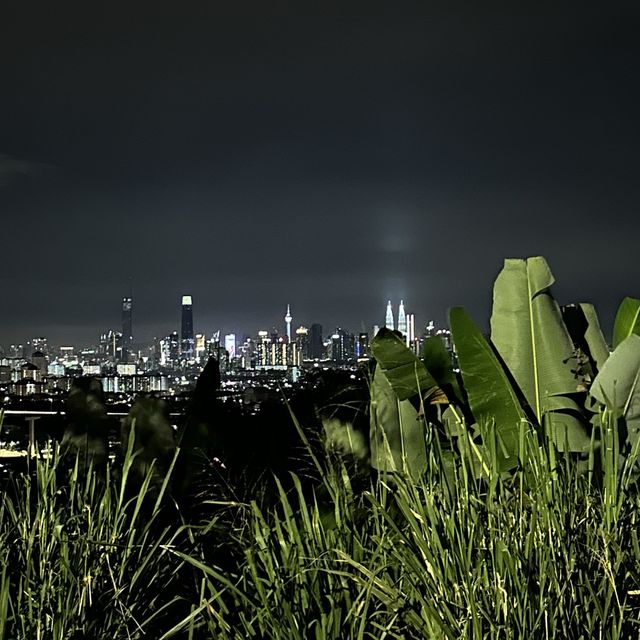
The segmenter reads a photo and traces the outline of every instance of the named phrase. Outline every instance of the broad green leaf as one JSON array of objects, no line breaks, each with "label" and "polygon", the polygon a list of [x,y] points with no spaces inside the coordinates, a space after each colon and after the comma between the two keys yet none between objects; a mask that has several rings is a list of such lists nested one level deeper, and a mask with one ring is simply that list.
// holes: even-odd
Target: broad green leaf
[{"label": "broad green leaf", "polygon": [[[494,285],[494,301],[491,319],[491,339],[534,412],[539,423],[543,425],[543,416],[547,411],[562,409],[572,410],[575,403],[566,397],[577,392],[578,382],[573,371],[576,366],[573,343],[563,322],[560,308],[548,290],[555,280],[545,259],[541,257],[535,257],[525,260],[508,258]],[[563,423],[572,423],[575,429],[584,429],[581,419],[568,416]],[[553,400],[553,407],[550,399],[553,395],[560,397]]]},{"label": "broad green leaf", "polygon": [[590,391],[591,395],[602,404],[619,411],[621,416],[625,419],[628,430],[628,436],[630,443],[634,446],[640,434],[640,339],[638,335],[632,334],[620,343],[611,355],[594,381]]},{"label": "broad green leaf", "polygon": [[640,335],[640,300],[629,297],[625,297],[619,307],[615,318],[613,334],[613,348],[616,349],[628,336],[633,334]]},{"label": "broad green leaf", "polygon": [[551,396],[547,399],[546,412],[543,417],[543,424],[546,432],[551,437],[559,451],[578,452],[588,452],[591,442],[590,432],[586,427],[582,418],[582,412],[580,406],[573,398],[564,396]]},{"label": "broad green leaf", "polygon": [[596,364],[599,372],[610,355],[610,351],[603,334],[595,308],[592,304],[586,303],[580,303],[579,307],[581,308],[586,318],[588,325],[585,335],[585,339],[587,343],[592,358]]},{"label": "broad green leaf", "polygon": [[426,470],[426,453],[424,423],[419,417],[417,411],[408,399],[400,400],[389,382],[380,365],[377,363],[371,384],[370,437],[371,463],[374,468],[380,471],[406,471],[413,477],[417,477]]},{"label": "broad green leaf", "polygon": [[396,333],[383,327],[372,340],[372,353],[398,398],[402,401],[417,395],[424,396],[425,392],[437,386],[436,381],[427,371],[424,365],[406,345],[403,339]]},{"label": "broad green leaf", "polygon": [[479,424],[488,424],[494,420],[496,432],[501,442],[499,465],[500,470],[508,470],[517,464],[521,423],[526,420],[526,415],[502,366],[491,347],[474,322],[462,307],[454,307],[449,312],[449,321],[465,387],[472,413]]},{"label": "broad green leaf", "polygon": [[459,400],[462,396],[459,386],[452,364],[451,356],[440,336],[430,336],[425,340],[423,348],[423,354],[424,364],[428,372],[440,388],[450,386]]},{"label": "broad green leaf", "polygon": [[580,357],[576,362],[576,373],[578,378],[583,380],[587,387],[609,356],[609,349],[602,333],[595,308],[590,304],[582,303],[580,304],[571,304],[562,306],[562,317],[574,345]]}]

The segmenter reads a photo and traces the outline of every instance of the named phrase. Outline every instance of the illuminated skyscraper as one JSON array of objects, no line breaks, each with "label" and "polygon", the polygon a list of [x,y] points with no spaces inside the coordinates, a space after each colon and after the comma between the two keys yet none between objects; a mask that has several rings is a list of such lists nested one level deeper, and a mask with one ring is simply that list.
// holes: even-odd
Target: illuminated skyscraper
[{"label": "illuminated skyscraper", "polygon": [[415,315],[411,313],[406,315],[406,321],[407,327],[406,336],[406,346],[411,347],[415,340]]},{"label": "illuminated skyscraper", "polygon": [[192,299],[191,295],[184,295],[182,298],[182,313],[181,336],[181,352],[183,357],[188,360],[193,360],[194,356],[194,349],[195,345],[193,329],[193,322]]},{"label": "illuminated skyscraper", "polygon": [[195,351],[196,359],[201,360],[204,358],[206,350],[206,342],[204,334],[196,334],[195,339]]},{"label": "illuminated skyscraper", "polygon": [[364,358],[368,356],[369,346],[369,338],[367,332],[359,332],[356,344],[356,357],[360,358]]},{"label": "illuminated skyscraper", "polygon": [[121,361],[126,363],[129,359],[133,337],[132,336],[132,297],[124,297],[122,305],[122,340]]},{"label": "illuminated skyscraper", "polygon": [[[296,330],[296,334],[297,352],[300,360],[306,359],[310,358],[310,348],[309,331],[306,327],[302,326]],[[301,364],[299,362],[295,364]]]},{"label": "illuminated skyscraper", "polygon": [[404,307],[402,299],[400,302],[398,314],[398,330],[401,334],[406,335],[407,331],[407,326],[406,313]]},{"label": "illuminated skyscraper", "polygon": [[232,333],[230,334],[226,334],[224,340],[225,348],[229,355],[230,360],[236,357],[236,335]]},{"label": "illuminated skyscraper", "polygon": [[287,311],[285,316],[287,339],[290,344],[291,342],[291,325],[292,317],[290,311],[290,305],[287,305]]},{"label": "illuminated skyscraper", "polygon": [[177,331],[175,331],[160,341],[160,364],[167,367],[172,366],[178,363],[179,357],[180,344]]},{"label": "illuminated skyscraper", "polygon": [[390,299],[387,304],[386,313],[385,327],[391,330],[395,330],[395,326],[393,312]]},{"label": "illuminated skyscraper", "polygon": [[36,337],[26,342],[24,353],[24,358],[30,358],[34,352],[40,352],[46,355],[48,354],[48,350],[47,339],[44,337]]},{"label": "illuminated skyscraper", "polygon": [[354,358],[356,354],[356,345],[355,336],[338,327],[331,338],[331,359],[338,364],[342,364]]},{"label": "illuminated skyscraper", "polygon": [[122,333],[111,330],[100,336],[99,352],[101,356],[105,357],[113,361],[120,361],[122,352]]}]

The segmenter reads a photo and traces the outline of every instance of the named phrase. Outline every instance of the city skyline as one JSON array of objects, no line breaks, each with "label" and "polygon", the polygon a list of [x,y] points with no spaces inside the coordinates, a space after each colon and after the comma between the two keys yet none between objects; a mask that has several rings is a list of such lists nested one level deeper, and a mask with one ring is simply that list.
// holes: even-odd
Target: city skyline
[{"label": "city skyline", "polygon": [[[81,348],[97,344],[100,338],[112,334],[122,337],[123,360],[132,347],[149,344],[168,337],[173,333],[178,336],[181,351],[193,351],[196,337],[202,335],[208,339],[216,333],[224,337],[229,333],[239,339],[246,336],[253,338],[261,331],[275,332],[291,341],[295,339],[295,334],[299,328],[308,330],[314,325],[322,328],[327,339],[336,330],[341,329],[356,335],[363,332],[373,336],[377,327],[386,326],[380,321],[362,321],[358,327],[353,327],[341,322],[331,325],[309,319],[305,322],[299,321],[293,322],[298,319],[292,312],[292,304],[286,303],[286,315],[278,321],[265,321],[245,331],[241,331],[209,323],[206,327],[193,315],[193,307],[196,303],[191,295],[185,294],[181,295],[179,319],[174,326],[167,326],[166,330],[150,335],[137,336],[136,327],[132,312],[136,302],[130,294],[121,300],[122,315],[120,326],[102,326],[96,335],[86,340],[59,340],[51,332],[43,331],[38,334],[22,336],[20,340],[4,341],[0,338],[0,348],[7,349],[12,346],[24,345],[44,339],[50,345],[58,348],[71,345]],[[393,303],[390,299],[386,307],[387,318],[390,304],[399,309],[403,308],[403,300]],[[186,330],[190,337],[192,347],[185,343],[185,307],[187,310]],[[387,324],[387,328],[397,329],[405,335],[407,331],[406,322],[403,329],[400,324],[391,326]],[[422,330],[434,319],[430,318],[419,326]]]},{"label": "city skyline", "polygon": [[0,330],[2,344],[44,333],[59,341],[87,341],[107,327],[121,327],[119,301],[133,289],[135,325],[140,336],[151,337],[180,326],[172,301],[188,290],[196,302],[198,322],[240,334],[281,313],[283,302],[295,305],[302,321],[359,328],[361,322],[384,324],[378,309],[389,299],[411,301],[411,312],[443,325],[449,306],[464,305],[482,328],[488,327],[493,281],[506,258],[545,255],[558,281],[553,292],[560,303],[594,302],[606,333],[623,296],[640,297],[640,277],[628,266],[640,231],[638,167],[640,88],[632,81],[640,64],[637,5],[613,3],[606,10],[558,3],[490,3],[458,9],[428,2],[412,11],[369,3],[365,13],[340,12],[327,5],[311,16],[251,3],[225,12],[214,3],[156,3],[152,7],[85,4],[77,7],[47,3],[7,6],[0,21],[0,73],[4,83],[0,109],[0,213],[3,224]]}]

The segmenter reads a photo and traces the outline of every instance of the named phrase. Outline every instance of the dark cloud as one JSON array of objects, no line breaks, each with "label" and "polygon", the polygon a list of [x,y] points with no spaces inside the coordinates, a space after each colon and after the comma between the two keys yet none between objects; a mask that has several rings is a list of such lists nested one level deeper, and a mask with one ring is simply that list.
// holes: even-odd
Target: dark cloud
[{"label": "dark cloud", "polygon": [[3,243],[1,281],[7,305],[0,317],[0,343],[24,338],[38,327],[54,339],[87,340],[119,322],[119,302],[133,276],[137,335],[145,338],[179,325],[179,296],[193,293],[196,324],[208,332],[218,327],[240,333],[280,322],[289,302],[296,321],[353,327],[381,322],[387,298],[404,299],[420,320],[444,321],[447,306],[465,303],[481,323],[489,313],[492,281],[506,257],[546,254],[558,279],[558,295],[564,300],[591,299],[609,318],[622,295],[640,295],[633,259],[638,231],[639,88],[634,80],[640,61],[635,5],[615,4],[593,10],[556,3],[484,3],[468,7],[423,3],[412,11],[370,5],[359,14],[324,5],[313,15],[297,15],[285,5],[222,12],[209,3],[170,6],[160,2],[150,7],[85,4],[69,11],[55,4],[28,13],[16,3],[0,22],[1,121],[0,209],[8,240]]},{"label": "dark cloud", "polygon": [[0,153],[0,187],[4,187],[17,178],[31,174],[38,165],[30,162],[12,157],[6,154]]}]

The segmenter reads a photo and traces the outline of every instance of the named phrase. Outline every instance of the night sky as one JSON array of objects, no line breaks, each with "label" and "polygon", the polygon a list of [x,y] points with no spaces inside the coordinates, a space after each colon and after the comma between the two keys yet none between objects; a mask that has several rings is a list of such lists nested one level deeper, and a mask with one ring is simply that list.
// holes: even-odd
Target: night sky
[{"label": "night sky", "polygon": [[195,332],[254,332],[282,323],[287,303],[291,304],[294,326],[320,321],[328,332],[338,324],[353,331],[383,322],[387,299],[403,300],[421,327],[431,318],[442,324],[449,305],[464,304],[482,326],[487,326],[493,281],[506,257],[546,256],[558,281],[555,293],[560,302],[594,301],[606,329],[623,295],[640,296],[640,22],[623,4],[600,3],[601,13],[573,5],[510,2],[448,12],[427,2],[412,6],[389,3],[398,13],[380,11],[372,2],[363,13],[296,15],[283,3],[239,4],[245,13],[222,14],[220,2],[116,5],[89,1],[79,5],[19,2],[20,16],[4,2],[0,15],[0,183],[1,245],[0,345],[44,335],[52,342],[91,343],[106,329],[120,329],[120,301],[133,285],[135,340],[146,340],[179,328],[181,294],[193,295]]}]

